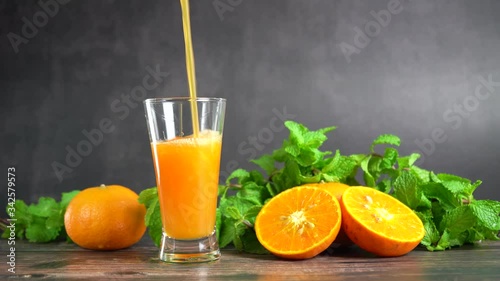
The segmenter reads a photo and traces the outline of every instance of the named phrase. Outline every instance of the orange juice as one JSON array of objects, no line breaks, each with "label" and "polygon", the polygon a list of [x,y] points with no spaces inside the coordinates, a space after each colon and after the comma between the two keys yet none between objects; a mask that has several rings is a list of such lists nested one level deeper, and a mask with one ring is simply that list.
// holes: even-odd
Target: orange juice
[{"label": "orange juice", "polygon": [[198,112],[197,105],[195,101],[197,97],[196,82],[196,75],[192,41],[190,19],[190,11],[189,0],[180,0],[182,15],[183,27],[185,46],[186,65],[187,77],[191,102],[191,110],[194,134],[196,137],[198,133]]},{"label": "orange juice", "polygon": [[152,149],[158,189],[162,220],[165,233],[170,237],[177,239],[195,239],[208,236],[214,231],[216,211],[222,137],[219,133],[211,131],[200,131],[197,136],[182,137],[162,142],[152,143]]}]

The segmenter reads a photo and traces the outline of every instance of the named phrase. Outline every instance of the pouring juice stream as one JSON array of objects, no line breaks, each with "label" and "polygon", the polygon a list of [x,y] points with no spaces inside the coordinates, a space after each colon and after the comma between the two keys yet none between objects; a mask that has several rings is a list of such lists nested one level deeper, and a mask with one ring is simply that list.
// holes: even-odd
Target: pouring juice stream
[{"label": "pouring juice stream", "polygon": [[185,47],[186,67],[190,98],[193,132],[194,137],[198,136],[199,127],[198,120],[198,112],[196,100],[197,95],[196,88],[196,78],[194,58],[192,43],[191,29],[190,22],[190,15],[189,0],[180,0],[182,12],[183,30],[184,33]]}]

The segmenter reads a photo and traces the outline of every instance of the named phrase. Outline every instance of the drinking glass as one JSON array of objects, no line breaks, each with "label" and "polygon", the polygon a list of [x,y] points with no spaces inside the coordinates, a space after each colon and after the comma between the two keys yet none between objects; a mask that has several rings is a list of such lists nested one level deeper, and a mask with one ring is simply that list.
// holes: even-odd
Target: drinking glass
[{"label": "drinking glass", "polygon": [[221,98],[206,98],[200,97],[195,99],[178,97],[176,98],[160,98],[146,99],[144,103],[148,130],[151,144],[152,155],[156,178],[163,230],[161,246],[159,256],[160,260],[177,263],[214,261],[220,258],[220,252],[216,235],[215,224],[223,127],[224,123],[226,100]]}]

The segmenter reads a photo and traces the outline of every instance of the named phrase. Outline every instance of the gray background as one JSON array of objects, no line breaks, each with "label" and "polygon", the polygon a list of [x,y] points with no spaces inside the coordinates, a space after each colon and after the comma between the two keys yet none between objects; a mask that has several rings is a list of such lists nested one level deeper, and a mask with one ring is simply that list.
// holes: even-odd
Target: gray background
[{"label": "gray background", "polygon": [[[340,149],[343,154],[366,152],[372,140],[381,133],[393,133],[402,137],[401,153],[421,152],[424,157],[418,164],[435,171],[453,173],[484,182],[476,192],[476,197],[500,200],[498,180],[500,145],[500,83],[496,84],[479,99],[474,95],[482,77],[500,82],[500,16],[500,1],[402,1],[399,13],[393,14],[385,26],[375,25],[373,13],[386,9],[393,0],[367,1],[291,1],[192,0],[192,21],[199,95],[225,97],[228,102],[221,171],[223,176],[237,167],[254,167],[246,161],[256,153],[272,152],[287,134],[276,120],[284,114],[312,129],[334,125],[339,127],[324,146],[327,150]],[[154,175],[142,104],[133,100],[128,103],[121,96],[129,96],[148,74],[147,66],[169,73],[154,89],[148,91],[144,97],[187,96],[181,19],[179,1],[74,1],[58,6],[58,11],[43,24],[42,7],[34,1],[0,1],[0,65],[2,170],[12,166],[16,167],[17,197],[33,203],[39,196],[59,196],[61,192],[107,183],[121,184],[138,191],[155,185]],[[55,161],[66,165],[67,146],[74,149],[86,138],[82,132],[98,129],[101,121],[108,118],[115,130],[103,134],[102,142],[92,146],[92,152],[59,181],[52,166]],[[347,59],[340,46],[355,45],[356,31],[371,28],[370,42]],[[32,23],[35,14],[41,27],[15,49],[7,34],[23,36],[24,18]],[[434,149],[423,149],[417,144],[431,138],[434,131],[442,135],[433,142]],[[7,201],[5,182],[1,205]],[[256,137],[259,144],[249,144]]]}]

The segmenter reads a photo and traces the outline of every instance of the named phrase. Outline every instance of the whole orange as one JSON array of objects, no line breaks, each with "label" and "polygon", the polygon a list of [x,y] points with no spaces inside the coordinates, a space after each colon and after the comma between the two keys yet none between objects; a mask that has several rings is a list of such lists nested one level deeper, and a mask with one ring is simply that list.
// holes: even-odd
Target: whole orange
[{"label": "whole orange", "polygon": [[139,241],[144,234],[146,229],[144,220],[146,212],[145,205],[138,203],[138,194],[126,187],[118,185],[102,185],[98,187],[90,187],[83,190],[74,197],[69,204],[65,212],[64,221],[66,231],[69,237],[80,247],[95,250],[115,250],[129,247]]}]

